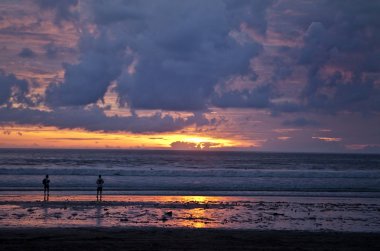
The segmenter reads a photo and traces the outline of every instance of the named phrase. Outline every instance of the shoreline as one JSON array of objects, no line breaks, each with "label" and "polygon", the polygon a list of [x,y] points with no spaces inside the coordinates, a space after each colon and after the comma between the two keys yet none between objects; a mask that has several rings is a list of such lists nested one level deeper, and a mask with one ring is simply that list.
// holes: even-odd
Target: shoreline
[{"label": "shoreline", "polygon": [[0,228],[0,250],[70,250],[74,251],[91,249],[98,250],[114,250],[118,249],[131,250],[380,250],[380,233],[352,233],[330,232],[284,231],[233,230],[213,229],[193,229],[173,228],[169,229],[159,228],[67,228],[4,229]]},{"label": "shoreline", "polygon": [[[310,191],[306,192],[290,191],[184,191],[162,190],[103,190],[104,196],[205,196],[226,197],[224,196],[233,197],[283,197],[328,198],[361,198],[365,199],[367,198],[380,199],[380,192],[375,191],[353,192],[342,192]],[[11,196],[28,196],[32,195],[37,196],[42,194],[44,190],[38,189],[40,190],[21,189],[23,190],[12,189],[12,190],[0,188],[0,197]],[[60,190],[50,190],[50,194],[56,196],[67,196],[96,195],[96,190],[92,189],[86,190],[71,190],[64,189]]]}]

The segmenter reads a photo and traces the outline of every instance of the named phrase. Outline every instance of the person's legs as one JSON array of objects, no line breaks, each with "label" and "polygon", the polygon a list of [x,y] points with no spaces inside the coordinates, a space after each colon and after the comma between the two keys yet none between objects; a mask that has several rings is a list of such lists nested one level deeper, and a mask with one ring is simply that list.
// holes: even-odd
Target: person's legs
[{"label": "person's legs", "polygon": [[48,185],[46,188],[47,196],[47,200],[49,200],[49,195],[50,189]]}]

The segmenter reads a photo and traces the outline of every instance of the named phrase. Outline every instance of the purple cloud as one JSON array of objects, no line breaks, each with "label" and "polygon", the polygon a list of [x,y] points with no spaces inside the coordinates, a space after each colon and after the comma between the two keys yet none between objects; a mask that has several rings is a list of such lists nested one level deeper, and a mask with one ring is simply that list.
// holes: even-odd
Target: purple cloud
[{"label": "purple cloud", "polygon": [[83,129],[93,131],[113,132],[122,131],[136,133],[154,133],[176,131],[192,125],[198,126],[213,125],[216,121],[207,119],[201,114],[196,114],[182,118],[175,118],[169,115],[164,115],[158,112],[150,116],[138,116],[134,114],[130,116],[107,116],[104,110],[95,106],[86,108],[79,107],[77,108],[58,108],[52,111],[43,111],[39,110],[5,107],[0,109],[0,124],[16,123],[22,125],[31,125],[54,126],[63,129]]},{"label": "purple cloud", "polygon": [[32,50],[29,48],[23,48],[18,55],[19,56],[23,58],[34,58],[36,57],[36,53]]}]

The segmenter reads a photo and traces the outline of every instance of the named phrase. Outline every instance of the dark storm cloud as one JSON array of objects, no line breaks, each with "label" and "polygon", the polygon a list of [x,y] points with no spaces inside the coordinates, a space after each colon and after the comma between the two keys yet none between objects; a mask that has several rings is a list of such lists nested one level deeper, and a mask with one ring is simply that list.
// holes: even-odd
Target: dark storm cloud
[{"label": "dark storm cloud", "polygon": [[[270,5],[271,1],[244,1],[237,3],[218,1],[189,1],[177,2],[163,0],[159,1],[104,1],[88,2],[89,8],[93,13],[93,20],[97,25],[101,35],[85,34],[80,43],[80,63],[73,65],[65,65],[65,80],[61,83],[52,83],[46,91],[47,103],[53,106],[82,105],[94,103],[102,99],[112,81],[117,81],[116,90],[120,106],[127,105],[133,109],[188,110],[192,111],[206,109],[216,85],[233,75],[247,74],[250,70],[250,60],[261,52],[261,45],[253,40],[232,37],[230,31],[239,29],[240,22],[265,18],[265,8]],[[262,32],[266,30],[266,21],[258,21],[251,24]]]},{"label": "dark storm cloud", "polygon": [[76,20],[78,17],[78,13],[72,10],[73,7],[77,6],[77,5],[79,1],[77,0],[34,0],[41,9],[46,10],[51,10],[55,12],[55,18],[54,22],[59,25],[63,21],[69,21]]},{"label": "dark storm cloud", "polygon": [[[344,111],[372,112],[380,110],[380,91],[375,83],[378,77],[371,77],[370,73],[378,73],[380,69],[380,15],[380,3],[376,1],[338,1],[318,2],[315,7],[315,11],[321,15],[314,14],[304,37],[304,46],[300,49],[299,64],[309,67],[308,82],[302,94],[307,107],[328,112]],[[330,15],[325,15],[326,11]]]},{"label": "dark storm cloud", "polygon": [[[96,25],[96,32],[83,32],[79,44],[80,57],[78,64],[64,64],[65,76],[63,82],[51,83],[46,91],[46,103],[52,107],[86,105],[101,101],[111,83],[115,83],[120,106],[127,105],[132,109],[156,109],[186,111],[204,110],[211,106],[228,107],[267,108],[274,114],[299,111],[333,113],[342,111],[371,112],[380,110],[380,91],[378,86],[380,66],[380,3],[376,1],[334,0],[306,1],[225,0],[195,1],[129,1],[116,0],[83,2],[83,6],[90,15],[89,20]],[[269,61],[273,71],[269,87],[249,88],[237,91],[228,89],[221,93],[215,91],[217,85],[225,85],[227,80],[234,76],[253,74],[254,69],[249,65],[252,59],[265,53],[261,44],[251,39],[238,29],[243,22],[263,38],[269,27],[280,35],[277,39],[299,39],[297,46],[280,46],[276,48],[278,54]],[[278,86],[281,81],[286,81],[294,72],[294,68],[301,65],[308,71],[306,84],[299,96],[289,98],[295,102],[272,102],[272,97],[282,97]],[[78,4],[77,0],[56,1],[48,0],[35,0],[41,8],[55,11],[56,22],[76,20],[78,13],[73,10]],[[57,54],[57,48],[51,43],[45,46],[47,57],[54,58]],[[272,25],[268,24],[268,9],[270,9]],[[298,58],[295,63],[288,58]]]},{"label": "dark storm cloud", "polygon": [[94,103],[103,98],[110,83],[116,79],[121,73],[124,61],[125,42],[118,40],[110,40],[104,32],[98,38],[88,34],[83,35],[79,45],[81,56],[78,64],[65,64],[64,67],[65,70],[64,81],[60,83],[51,83],[46,90],[46,102],[52,106],[79,106]]},{"label": "dark storm cloud", "polygon": [[[336,79],[336,76],[331,76],[328,80],[322,79],[318,76],[310,80],[308,87],[304,89],[307,91],[304,95],[307,102],[307,108],[314,110],[315,109],[319,111],[325,111],[329,113],[334,113],[340,111],[347,111],[364,113],[368,113],[376,111],[380,111],[380,89],[375,84],[374,79],[363,77],[360,73],[358,76],[351,79],[350,80]],[[321,92],[323,89],[329,89],[331,93],[328,94]],[[338,72],[336,75],[340,75]]]},{"label": "dark storm cloud", "polygon": [[19,56],[23,58],[32,58],[36,57],[36,55],[34,51],[29,48],[23,48],[18,55]]},{"label": "dark storm cloud", "polygon": [[[134,115],[127,117],[107,117],[103,110],[83,107],[102,101],[107,90],[115,91],[119,106],[127,105],[132,111],[144,109],[203,112],[210,108],[242,108],[267,109],[273,115],[284,113],[294,113],[294,120],[284,121],[285,126],[311,126],[313,122],[298,115],[309,117],[307,113],[334,114],[341,112],[371,113],[380,111],[380,24],[379,17],[380,9],[378,1],[330,0],[313,1],[217,0],[173,1],[165,0],[153,1],[123,0],[107,1],[84,1],[78,6],[78,0],[64,1],[36,1],[42,9],[53,13],[57,26],[69,20],[78,25],[78,57],[63,65],[64,79],[51,82],[45,92],[45,103],[51,109],[51,113],[26,110],[8,110],[7,114],[13,112],[25,115],[25,121],[19,116],[13,119],[26,124],[27,120],[46,125],[55,125],[60,128],[83,128],[89,130],[123,130],[135,132],[151,132],[177,130],[194,123],[199,126],[213,123],[199,113],[184,119],[178,119],[158,113],[149,117],[141,117]],[[62,42],[52,36],[30,32],[29,28],[10,27],[2,29],[2,34],[24,37],[31,36],[46,36],[45,46],[40,44],[48,59],[60,60],[64,54]],[[13,76],[2,74],[4,84],[0,88],[0,104],[23,103],[20,97],[30,95],[17,78],[14,85],[7,82]],[[241,84],[230,80],[248,78],[248,76],[256,76]],[[19,45],[12,55],[16,55],[24,45]],[[33,119],[40,116],[42,122]]]},{"label": "dark storm cloud", "polygon": [[0,124],[16,123],[22,125],[31,125],[54,126],[63,129],[73,129],[78,128],[93,131],[115,132],[119,131],[123,131],[135,133],[154,133],[176,131],[192,125],[201,126],[208,124],[212,125],[216,121],[206,119],[202,114],[196,114],[183,118],[175,118],[169,115],[164,115],[160,113],[156,113],[150,116],[142,116],[132,115],[127,117],[111,116],[107,116],[103,110],[97,107],[83,108],[60,108],[49,112],[38,110],[11,108],[5,107],[0,109]]},{"label": "dark storm cloud", "polygon": [[[170,46],[158,49],[150,48],[146,48],[144,55],[139,54],[139,62],[135,74],[126,76],[120,80],[117,89],[121,103],[126,101],[129,106],[138,109],[192,110],[198,110],[205,109],[210,96],[214,91],[215,85],[226,77],[232,74],[248,71],[249,60],[256,52],[255,47],[249,46],[240,47],[234,44],[235,42],[227,38],[228,42],[219,48],[214,47],[209,49],[197,48],[188,48],[191,50],[200,50],[193,54],[183,55],[183,50],[176,52],[171,50],[175,47]],[[153,51],[162,49],[158,55]]]},{"label": "dark storm cloud", "polygon": [[27,81],[19,79],[14,75],[12,74],[7,74],[0,70],[0,105],[8,104],[13,103],[23,103],[27,102],[27,98],[26,95],[28,94],[29,90]]},{"label": "dark storm cloud", "polygon": [[135,19],[128,27],[132,31],[129,35],[128,44],[136,54],[137,62],[134,74],[124,73],[119,80],[116,90],[121,104],[127,103],[132,107],[138,109],[191,110],[201,110],[207,107],[208,100],[213,93],[217,83],[225,81],[227,77],[236,74],[246,74],[250,71],[249,66],[249,61],[261,51],[261,45],[251,40],[240,43],[230,35],[231,30],[240,28],[232,19],[228,19],[225,13],[229,13],[229,10],[223,1],[190,1],[184,2],[160,1],[148,4],[142,4],[141,19]]}]

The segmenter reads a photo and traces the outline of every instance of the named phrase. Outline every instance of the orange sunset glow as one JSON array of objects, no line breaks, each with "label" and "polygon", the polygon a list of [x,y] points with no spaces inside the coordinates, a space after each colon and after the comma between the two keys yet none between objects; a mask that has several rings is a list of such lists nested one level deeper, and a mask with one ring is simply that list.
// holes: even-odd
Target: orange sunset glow
[{"label": "orange sunset glow", "polygon": [[[203,143],[209,143],[213,144],[207,149],[215,149],[227,147],[242,147],[246,143],[234,140],[187,134],[152,134],[141,135],[121,133],[113,133],[91,132],[80,130],[61,130],[51,127],[8,127],[2,128],[3,132],[0,136],[0,146],[20,148],[89,148],[132,149],[139,149],[143,148],[150,149],[170,149],[173,142],[185,142],[190,144],[194,144],[194,150],[201,150],[204,148]],[[191,150],[191,147],[186,150]]]},{"label": "orange sunset glow", "polygon": [[[174,11],[164,3],[112,3],[77,0],[64,1],[38,0],[32,1],[20,0],[16,1],[0,1],[0,7],[3,11],[0,21],[0,148],[99,148],[200,150],[342,152],[379,152],[380,140],[378,136],[380,84],[377,57],[378,43],[372,41],[377,28],[369,24],[352,25],[352,33],[333,25],[335,16],[306,20],[299,20],[303,13],[299,8],[309,11],[324,5],[306,1],[295,9],[286,7],[286,1],[267,1],[259,6],[249,0],[236,5],[222,1],[211,4],[204,8],[195,3],[177,4]],[[346,46],[340,41],[357,41],[354,46]],[[350,23],[349,15],[344,17],[340,23]],[[359,15],[367,15],[357,9]]]}]

